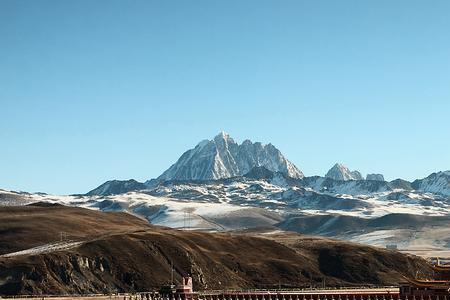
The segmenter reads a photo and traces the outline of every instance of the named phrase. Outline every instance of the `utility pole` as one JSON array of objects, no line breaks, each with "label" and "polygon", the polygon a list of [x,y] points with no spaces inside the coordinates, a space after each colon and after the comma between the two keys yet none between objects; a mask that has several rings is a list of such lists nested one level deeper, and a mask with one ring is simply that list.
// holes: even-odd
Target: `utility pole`
[{"label": "utility pole", "polygon": [[66,241],[67,239],[67,234],[66,232],[62,232],[61,230],[60,235],[60,242]]},{"label": "utility pole", "polygon": [[186,224],[188,230],[191,226],[191,216],[192,214],[195,210],[195,208],[191,207],[185,207],[184,209],[183,207],[184,217],[184,229],[186,229]]}]

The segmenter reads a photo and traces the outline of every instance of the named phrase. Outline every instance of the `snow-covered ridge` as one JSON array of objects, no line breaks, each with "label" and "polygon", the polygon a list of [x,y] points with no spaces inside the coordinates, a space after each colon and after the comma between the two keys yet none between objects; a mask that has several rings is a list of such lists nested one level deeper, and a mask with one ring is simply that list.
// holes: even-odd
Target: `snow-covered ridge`
[{"label": "snow-covered ridge", "polygon": [[[202,229],[225,230],[231,226],[240,226],[251,219],[268,225],[289,215],[324,214],[342,215],[372,218],[395,212],[439,216],[450,214],[450,197],[435,193],[414,190],[410,186],[402,184],[371,180],[355,180],[345,181],[322,177],[292,178],[278,172],[272,172],[262,167],[257,167],[246,175],[227,179],[203,181],[164,181],[153,187],[115,194],[111,193],[64,196],[0,191],[0,205],[22,205],[41,201],[111,211],[127,211],[147,218],[151,223],[179,228],[187,212],[191,217],[191,225]],[[243,223],[236,222],[231,225],[224,220],[237,218],[238,214]],[[126,186],[119,183],[119,187]],[[106,191],[100,188],[101,193]]]}]

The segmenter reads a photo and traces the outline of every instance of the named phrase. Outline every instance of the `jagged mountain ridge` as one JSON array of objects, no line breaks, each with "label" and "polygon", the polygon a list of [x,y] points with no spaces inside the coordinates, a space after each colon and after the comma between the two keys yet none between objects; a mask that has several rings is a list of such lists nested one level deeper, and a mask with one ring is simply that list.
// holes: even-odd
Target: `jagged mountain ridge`
[{"label": "jagged mountain ridge", "polygon": [[241,145],[237,144],[227,133],[222,132],[213,139],[200,142],[196,147],[187,151],[179,158],[177,162],[156,179],[159,181],[176,180],[205,180],[229,178],[246,174],[254,167],[263,166],[270,170],[284,173],[290,177],[295,178],[300,178],[304,177],[303,173],[292,163],[284,157],[278,149],[271,144],[264,145],[258,142],[253,143],[249,140],[245,140]]}]

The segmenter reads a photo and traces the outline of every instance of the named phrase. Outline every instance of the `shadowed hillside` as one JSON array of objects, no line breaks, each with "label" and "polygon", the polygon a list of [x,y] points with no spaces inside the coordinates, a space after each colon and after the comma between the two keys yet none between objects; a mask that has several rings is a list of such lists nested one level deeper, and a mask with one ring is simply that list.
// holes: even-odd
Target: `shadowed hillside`
[{"label": "shadowed hillside", "polygon": [[[152,290],[169,281],[171,262],[175,270],[175,279],[178,283],[182,276],[193,275],[195,289],[248,288],[265,288],[306,286],[323,283],[324,278],[329,286],[370,284],[381,285],[391,285],[397,283],[404,276],[413,276],[418,269],[428,273],[429,267],[422,259],[390,251],[324,238],[305,236],[293,233],[280,233],[273,235],[250,233],[209,233],[181,231],[150,225],[145,221],[125,213],[105,213],[80,208],[45,205],[0,208],[0,260],[0,294],[46,294]],[[65,232],[63,241],[59,241],[61,232]]]}]

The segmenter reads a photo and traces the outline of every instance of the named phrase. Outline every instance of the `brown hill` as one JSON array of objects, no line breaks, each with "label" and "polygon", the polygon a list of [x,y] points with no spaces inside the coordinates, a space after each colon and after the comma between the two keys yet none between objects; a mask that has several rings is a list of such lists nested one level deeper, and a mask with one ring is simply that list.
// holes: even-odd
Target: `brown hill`
[{"label": "brown hill", "polygon": [[[391,285],[397,283],[404,276],[414,277],[418,269],[427,274],[431,271],[425,261],[420,258],[382,249],[335,240],[301,235],[293,233],[264,234],[250,233],[207,233],[182,231],[149,225],[146,221],[125,213],[107,213],[72,207],[35,205],[29,206],[0,208],[0,256],[0,290],[0,294],[52,294],[152,290],[169,281],[171,264],[175,270],[175,281],[180,282],[181,277],[192,273],[195,289],[296,287],[322,284],[324,280],[329,286],[354,285]],[[65,233],[61,242],[61,232]]]}]

